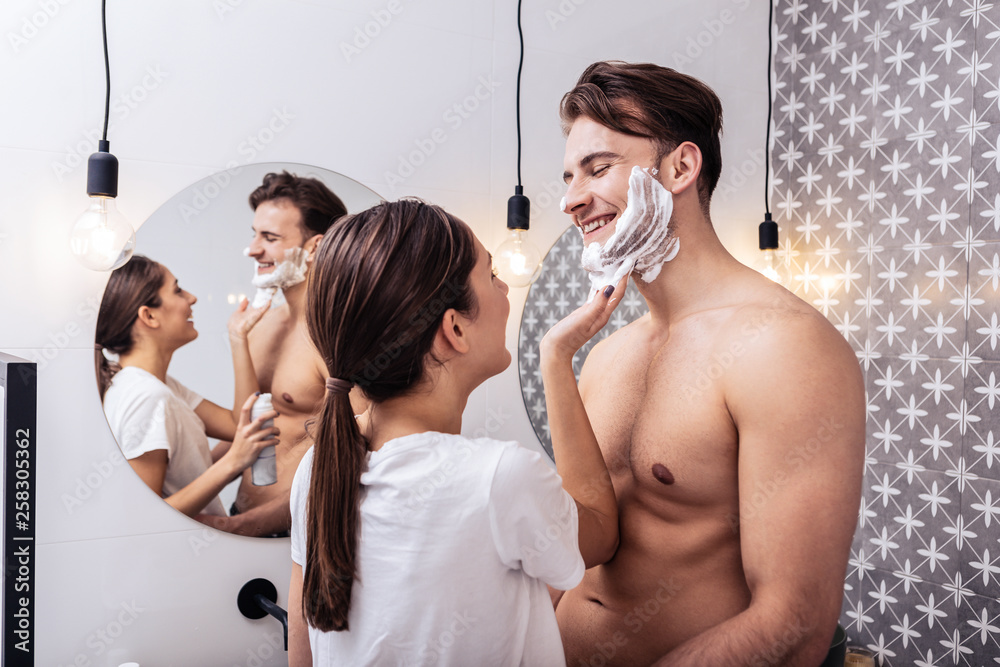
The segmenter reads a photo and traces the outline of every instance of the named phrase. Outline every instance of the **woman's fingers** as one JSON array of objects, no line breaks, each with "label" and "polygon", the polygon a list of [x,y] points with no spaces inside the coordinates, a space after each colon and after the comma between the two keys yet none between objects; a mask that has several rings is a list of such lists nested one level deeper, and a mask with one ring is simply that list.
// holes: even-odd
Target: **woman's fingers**
[{"label": "woman's fingers", "polygon": [[241,409],[238,427],[243,427],[251,422],[251,410],[259,395],[259,393],[248,397]]}]

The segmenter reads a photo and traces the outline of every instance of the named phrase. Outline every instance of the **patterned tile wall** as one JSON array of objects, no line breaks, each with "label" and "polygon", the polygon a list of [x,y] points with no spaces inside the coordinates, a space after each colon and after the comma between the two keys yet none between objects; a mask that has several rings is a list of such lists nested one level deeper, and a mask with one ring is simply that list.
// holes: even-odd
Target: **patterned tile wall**
[{"label": "patterned tile wall", "polygon": [[868,457],[863,501],[849,567],[842,624],[848,629],[849,641],[873,649],[882,665],[983,665],[1000,663],[1000,528],[1000,336],[1000,5],[978,0],[775,0],[774,207],[791,269],[793,290],[827,315],[854,347],[865,373],[868,393]]}]

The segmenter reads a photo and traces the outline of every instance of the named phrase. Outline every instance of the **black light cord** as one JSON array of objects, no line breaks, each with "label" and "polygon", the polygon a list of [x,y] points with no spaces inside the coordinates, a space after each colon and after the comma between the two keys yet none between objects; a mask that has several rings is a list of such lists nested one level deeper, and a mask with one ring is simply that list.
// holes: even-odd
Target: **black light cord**
[{"label": "black light cord", "polygon": [[102,0],[102,24],[103,44],[105,64],[106,82],[105,111],[102,140],[107,141],[107,135],[109,120],[110,94],[110,72],[106,20],[106,0]]},{"label": "black light cord", "polygon": [[520,112],[520,94],[521,74],[523,66],[524,56],[524,41],[521,23],[521,8],[522,0],[518,0],[517,23],[520,45],[520,54],[516,88],[516,115],[517,137],[517,182],[518,186],[522,186],[521,171],[521,135]]},{"label": "black light cord", "polygon": [[765,218],[770,220],[769,197],[770,145],[772,114],[773,101],[772,94],[772,82],[773,22],[774,0],[769,0],[769,8],[768,35],[767,74],[768,96],[768,106],[765,152],[765,190],[764,194],[765,204]]}]

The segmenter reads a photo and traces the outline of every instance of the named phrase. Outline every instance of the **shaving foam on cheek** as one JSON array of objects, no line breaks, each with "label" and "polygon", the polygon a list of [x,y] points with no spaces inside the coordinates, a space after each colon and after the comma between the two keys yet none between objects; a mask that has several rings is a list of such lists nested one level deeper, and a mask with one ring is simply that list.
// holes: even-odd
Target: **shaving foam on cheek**
[{"label": "shaving foam on cheek", "polygon": [[582,256],[582,266],[590,275],[591,283],[590,302],[598,290],[608,285],[616,285],[627,274],[636,271],[643,282],[652,282],[659,274],[664,263],[673,259],[679,250],[679,240],[669,226],[672,210],[672,194],[667,190],[645,169],[635,166],[630,173],[627,207],[618,220],[614,232],[602,247],[597,241],[585,247]]},{"label": "shaving foam on cheek", "polygon": [[[308,265],[306,260],[307,254],[303,248],[290,248],[285,251],[284,259],[276,264],[270,273],[258,274],[256,269],[260,265],[256,263],[252,284],[258,288],[252,303],[252,307],[257,308],[261,307],[275,295],[278,289],[286,289],[301,283],[305,280]],[[245,255],[249,256],[249,247],[243,251]]]}]

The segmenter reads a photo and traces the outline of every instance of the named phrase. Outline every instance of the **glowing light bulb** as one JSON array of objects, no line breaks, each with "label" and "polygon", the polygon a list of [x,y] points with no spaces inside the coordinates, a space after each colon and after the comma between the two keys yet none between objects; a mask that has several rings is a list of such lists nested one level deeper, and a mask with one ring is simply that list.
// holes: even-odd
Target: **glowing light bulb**
[{"label": "glowing light bulb", "polygon": [[507,239],[499,245],[494,254],[494,261],[501,279],[511,287],[526,287],[536,280],[540,274],[542,257],[540,252],[526,237],[525,230],[519,229],[508,229]]},{"label": "glowing light bulb", "polygon": [[776,249],[764,249],[761,253],[753,268],[768,278],[777,283],[787,287],[789,283],[789,275],[786,263],[784,259],[778,255]]},{"label": "glowing light bulb", "polygon": [[135,245],[135,236],[133,228],[117,209],[114,198],[99,196],[94,196],[85,212],[77,219],[70,236],[70,248],[72,253],[86,268],[97,271],[113,270],[125,264],[132,256]]},{"label": "glowing light bulb", "polygon": [[88,179],[87,190],[90,200],[89,208],[76,220],[70,235],[70,251],[86,268],[97,271],[113,270],[125,264],[132,256],[135,245],[134,228],[117,209],[115,199],[117,195],[118,161],[109,151],[109,143],[103,139],[98,143],[98,152],[91,155],[88,161]]}]

